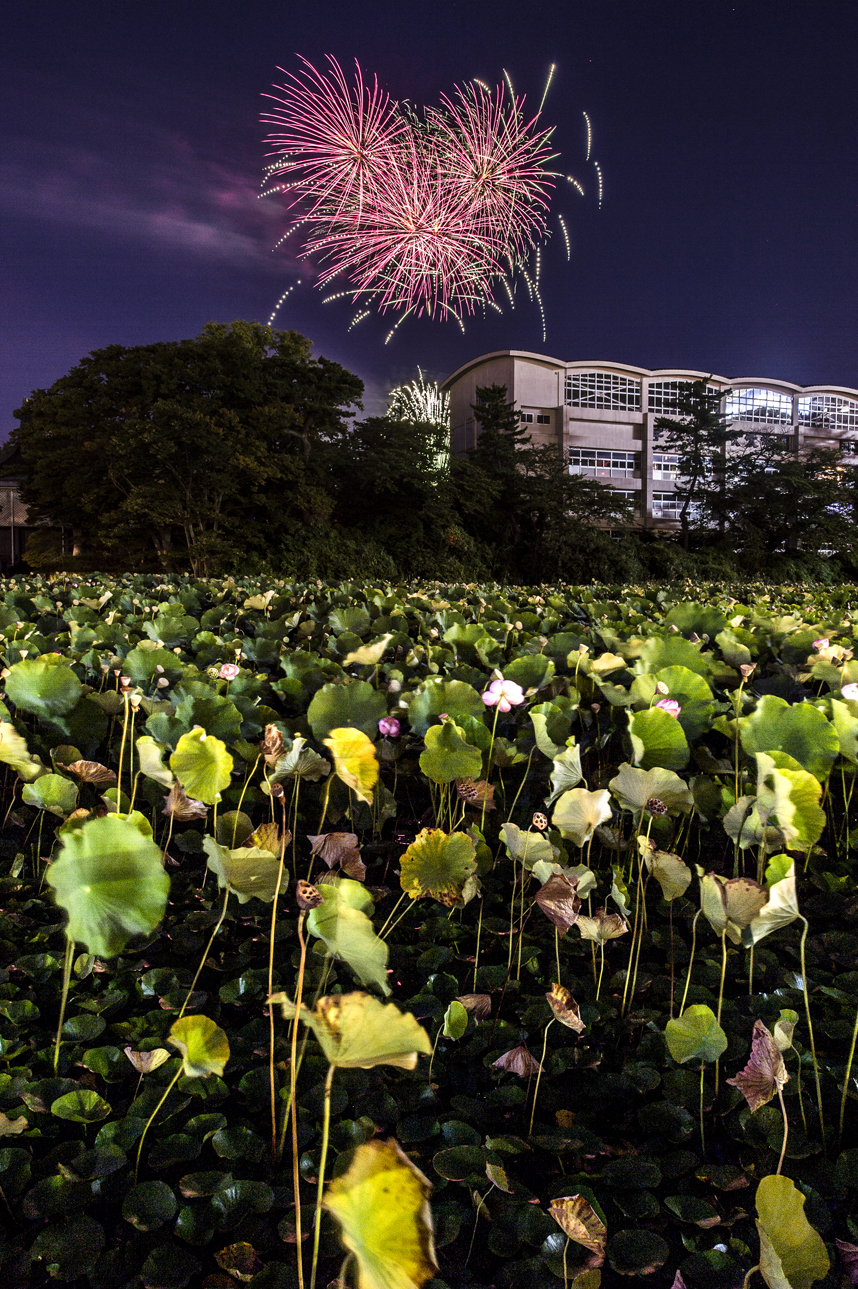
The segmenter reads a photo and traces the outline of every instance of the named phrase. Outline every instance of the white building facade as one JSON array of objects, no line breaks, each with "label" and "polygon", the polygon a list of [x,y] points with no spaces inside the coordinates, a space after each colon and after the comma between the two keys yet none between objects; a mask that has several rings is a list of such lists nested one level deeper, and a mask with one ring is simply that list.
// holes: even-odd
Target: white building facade
[{"label": "white building facade", "polygon": [[676,457],[660,449],[654,430],[657,417],[674,415],[676,395],[701,378],[721,394],[721,410],[731,423],[748,434],[778,434],[796,453],[817,446],[840,445],[847,457],[858,461],[858,390],[844,387],[802,386],[768,378],[730,378],[684,369],[651,370],[615,363],[587,361],[566,362],[526,351],[499,351],[481,356],[459,368],[440,387],[450,395],[452,452],[460,454],[474,447],[479,429],[473,414],[477,387],[504,385],[535,445],[552,444],[562,453],[570,473],[588,475],[621,492],[634,504],[636,525],[646,528],[672,528],[678,514]]}]

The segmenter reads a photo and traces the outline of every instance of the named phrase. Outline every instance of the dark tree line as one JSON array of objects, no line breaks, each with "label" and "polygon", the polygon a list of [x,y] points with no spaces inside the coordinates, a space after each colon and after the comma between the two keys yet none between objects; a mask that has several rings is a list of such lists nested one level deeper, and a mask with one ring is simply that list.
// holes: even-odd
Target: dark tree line
[{"label": "dark tree line", "polygon": [[36,390],[16,414],[22,424],[12,435],[30,475],[21,490],[32,516],[47,526],[29,541],[31,564],[60,568],[58,529],[78,554],[64,565],[118,569],[157,568],[180,572],[265,571],[301,577],[496,579],[517,582],[612,580],[694,571],[695,545],[728,560],[784,552],[851,551],[857,479],[833,451],[818,450],[799,461],[772,433],[744,439],[725,423],[703,381],[690,388],[673,419],[659,419],[660,446],[679,456],[680,541],[632,533],[629,503],[594,479],[570,475],[558,447],[533,446],[502,386],[480,388],[473,414],[480,430],[472,452],[450,457],[447,427],[385,417],[359,419],[362,381],[331,360],[312,357],[310,342],[297,333],[246,322],[207,325],[196,339],[95,351],[47,390]]}]

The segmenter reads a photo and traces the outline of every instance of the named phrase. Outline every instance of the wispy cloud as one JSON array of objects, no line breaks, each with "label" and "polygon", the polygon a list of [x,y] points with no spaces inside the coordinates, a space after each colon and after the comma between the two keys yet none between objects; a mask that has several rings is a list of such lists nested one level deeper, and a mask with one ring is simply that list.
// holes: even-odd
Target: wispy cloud
[{"label": "wispy cloud", "polygon": [[5,214],[70,230],[87,229],[134,247],[147,248],[226,264],[264,266],[281,275],[296,263],[297,246],[272,250],[288,224],[287,213],[276,197],[261,198],[249,170],[200,155],[185,139],[164,134],[144,140],[131,140],[118,167],[112,145],[103,152],[90,148],[41,149],[36,153],[22,142],[0,166],[0,208]]}]

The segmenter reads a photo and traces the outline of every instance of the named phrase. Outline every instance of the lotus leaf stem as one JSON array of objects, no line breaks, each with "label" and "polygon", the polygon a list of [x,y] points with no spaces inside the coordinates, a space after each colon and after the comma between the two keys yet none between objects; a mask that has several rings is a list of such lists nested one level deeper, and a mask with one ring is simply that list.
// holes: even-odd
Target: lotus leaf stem
[{"label": "lotus leaf stem", "polygon": [[[268,978],[268,993],[269,999],[273,992],[274,951],[278,901],[283,879],[287,838],[285,797],[282,802],[282,829],[278,872],[273,899],[269,935]],[[274,1054],[275,1042],[274,1003],[268,1003],[269,1030],[269,1077],[271,1132],[271,1149],[272,1161],[277,1159],[277,1123]]]},{"label": "lotus leaf stem", "polygon": [[319,1165],[318,1184],[314,1218],[314,1239],[310,1289],[315,1289],[319,1250],[321,1213],[325,1172],[329,1140],[330,1124],[331,1089],[336,1066],[330,1063],[327,1073],[324,1090],[324,1103],[321,1150]]},{"label": "lotus leaf stem", "polygon": [[846,1066],[839,1114],[838,1137],[838,1154],[840,1149],[840,1144],[842,1140],[849,1083],[854,1056],[858,1039],[858,1009],[856,1009],[855,1023],[853,1029],[851,1044]]},{"label": "lotus leaf stem", "polygon": [[140,1160],[144,1141],[148,1131],[158,1112],[166,1100],[170,1092],[182,1074],[184,1067],[181,1061],[179,1067],[173,1078],[168,1085],[155,1108],[146,1123],[140,1138],[135,1162],[134,1183],[136,1187],[138,1177]]},{"label": "lotus leaf stem", "polygon": [[182,1018],[193,993],[194,989],[205,964],[213,943],[225,919],[230,891],[230,886],[226,884],[223,906],[217,923],[206,946],[205,950],[180,1011],[177,1020]]},{"label": "lotus leaf stem", "polygon": [[55,1076],[57,1072],[61,1040],[61,1035],[68,995],[74,954],[75,944],[74,940],[67,938],[63,969],[63,976],[59,1018],[54,1045],[53,1062],[53,1069]]},{"label": "lotus leaf stem", "polygon": [[788,1120],[781,1087],[778,1083],[777,1088],[777,1093],[782,1113],[784,1124],[784,1130],[781,1150],[776,1171],[776,1175],[780,1174],[784,1159],[788,1135]]},{"label": "lotus leaf stem", "polygon": [[539,1088],[544,1066],[545,1057],[547,1048],[547,1037],[548,1031],[556,1018],[552,1017],[546,1025],[544,1033],[543,1047],[535,1086],[528,1132],[528,1136],[532,1135],[534,1120]]},{"label": "lotus leaf stem", "polygon": [[480,900],[477,931],[473,983],[473,989],[476,993],[477,977],[479,963],[483,908],[483,901],[481,895]]},{"label": "lotus leaf stem", "polygon": [[[494,706],[494,716],[489,747],[487,757],[486,784],[488,784],[491,776],[493,752],[497,723],[499,712],[499,703]],[[482,805],[480,825],[480,831],[484,833],[487,800],[485,794]]]},{"label": "lotus leaf stem", "polygon": [[300,956],[295,998],[295,1014],[292,1021],[290,1064],[290,1100],[288,1115],[284,1115],[283,1130],[277,1153],[278,1163],[282,1156],[286,1122],[291,1120],[293,1184],[295,1215],[299,1289],[304,1287],[300,1191],[300,1175],[298,1143],[297,1094],[297,1039],[300,1009],[302,1004],[304,973],[306,960],[306,941],[303,934],[305,911],[301,909],[298,917],[297,932],[300,948]]},{"label": "lotus leaf stem", "polygon": [[800,959],[802,975],[802,984],[814,1072],[819,1122],[821,1135],[821,1143],[824,1149],[825,1135],[821,1091],[813,1027],[810,1011],[805,956],[805,945],[810,923],[799,913],[799,918],[804,924],[804,928],[800,942]]},{"label": "lotus leaf stem", "polygon": [[[720,1027],[727,962],[726,931],[726,926],[721,935],[722,956],[721,973],[719,984],[718,1006],[716,1020],[716,1024]],[[718,1096],[719,1084],[720,1060],[716,1059],[715,1064],[715,1095]]]},{"label": "lotus leaf stem", "polygon": [[747,1289],[751,1278],[754,1273],[760,1271],[759,1265],[756,1265],[747,1272],[743,1280],[742,1289]]},{"label": "lotus leaf stem", "polygon": [[123,726],[120,749],[117,778],[117,809],[121,809],[121,799],[122,769],[125,749],[128,731],[130,708],[129,696],[126,691],[123,695],[124,713]]},{"label": "lotus leaf stem", "polygon": [[680,1016],[684,1013],[686,1001],[690,983],[696,946],[696,924],[703,909],[698,909],[696,912],[692,922],[692,943],[686,982],[680,1009]]},{"label": "lotus leaf stem", "polygon": [[383,938],[386,930],[402,902],[407,897],[407,892],[403,891],[394,907],[378,934],[379,938]]},{"label": "lotus leaf stem", "polygon": [[704,1101],[704,1080],[705,1062],[701,1061],[700,1074],[699,1097],[699,1115],[701,1146],[701,1153],[705,1158],[704,1115],[703,1117]]}]

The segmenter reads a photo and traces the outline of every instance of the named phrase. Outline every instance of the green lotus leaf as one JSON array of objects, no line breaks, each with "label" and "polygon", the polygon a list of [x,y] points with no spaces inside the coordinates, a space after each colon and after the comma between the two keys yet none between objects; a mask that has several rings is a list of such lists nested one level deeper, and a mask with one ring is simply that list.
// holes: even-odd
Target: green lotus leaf
[{"label": "green lotus leaf", "polygon": [[538,690],[549,684],[555,673],[555,662],[541,654],[522,654],[503,666],[504,678],[515,682],[524,690]]},{"label": "green lotus leaf", "polygon": [[778,754],[758,752],[756,756],[758,775],[757,806],[761,819],[766,823],[775,819],[787,845],[792,849],[809,852],[819,839],[825,826],[826,816],[819,803],[823,787],[816,777],[808,771],[777,767]]},{"label": "green lotus leaf", "polygon": [[425,739],[426,749],[420,755],[419,762],[421,770],[435,783],[446,784],[459,779],[471,778],[479,779],[482,769],[482,754],[479,749],[467,743],[460,728],[450,719],[439,725],[431,726],[426,732]]},{"label": "green lotus leaf", "polygon": [[475,843],[465,833],[457,832],[449,834],[440,829],[423,829],[400,858],[400,883],[403,890],[413,899],[430,897],[451,908],[464,903],[463,894],[468,880],[476,874]]},{"label": "green lotus leaf", "polygon": [[83,686],[77,675],[59,654],[49,653],[35,660],[26,659],[13,665],[5,679],[6,696],[20,709],[46,719],[65,716],[75,708],[83,693]]},{"label": "green lotus leaf", "polygon": [[252,898],[257,898],[267,903],[272,902],[277,891],[280,872],[280,861],[269,851],[255,847],[231,849],[218,843],[212,836],[208,835],[203,838],[203,846],[208,856],[207,865],[216,874],[220,890],[228,887],[242,905]]},{"label": "green lotus leaf", "polygon": [[727,1036],[717,1021],[713,1010],[704,1004],[687,1007],[681,1017],[668,1020],[665,1035],[669,1052],[674,1060],[682,1064],[694,1059],[704,1062],[716,1061],[728,1046]]},{"label": "green lotus leaf", "polygon": [[553,768],[550,776],[552,788],[550,795],[546,799],[546,806],[551,805],[553,801],[563,793],[573,788],[581,781],[583,774],[581,763],[581,749],[573,743],[573,745],[565,748],[553,759]]},{"label": "green lotus leaf", "polygon": [[840,754],[854,764],[858,764],[858,716],[855,705],[832,698],[830,701],[832,714],[832,724],[838,739]]},{"label": "green lotus leaf", "polygon": [[333,755],[335,773],[361,800],[370,806],[374,787],[378,780],[379,768],[372,740],[361,730],[349,727],[330,729],[328,737],[323,740]]},{"label": "green lotus leaf", "polygon": [[434,1276],[436,1267],[431,1211],[428,1201],[430,1183],[403,1152],[395,1140],[373,1140],[357,1146],[348,1169],[329,1184],[323,1205],[338,1221],[343,1244],[357,1262],[359,1289],[417,1289]]},{"label": "green lotus leaf", "polygon": [[228,787],[234,763],[231,755],[222,741],[213,735],[208,735],[204,729],[198,727],[181,736],[175,750],[170,757],[170,768],[182,784],[188,796],[208,804],[219,802],[221,793]]},{"label": "green lotus leaf", "polygon": [[334,883],[326,883],[319,887],[324,902],[310,911],[307,920],[307,929],[324,942],[328,952],[346,962],[364,984],[373,984],[384,994],[391,993],[387,978],[388,945],[377,936],[367,913],[373,906],[372,895],[359,883],[346,878]]},{"label": "green lotus leaf", "polygon": [[183,1072],[185,1077],[196,1078],[222,1074],[230,1055],[229,1043],[225,1032],[207,1017],[200,1015],[182,1017],[172,1025],[167,1040],[179,1050],[183,1061]]},{"label": "green lotus leaf", "polygon": [[147,1231],[158,1229],[175,1216],[177,1209],[177,1203],[172,1190],[164,1181],[148,1181],[132,1187],[125,1195],[122,1205],[122,1217],[138,1230]]},{"label": "green lotus leaf", "polygon": [[371,642],[347,653],[343,660],[343,665],[348,666],[353,664],[368,665],[376,665],[380,662],[388,648],[393,637],[393,633],[388,633]]},{"label": "green lotus leaf", "polygon": [[639,837],[638,841],[642,856],[648,870],[659,884],[664,899],[669,902],[684,895],[692,879],[692,871],[679,856],[650,846],[649,844],[643,845],[645,838]]},{"label": "green lotus leaf", "polygon": [[467,1028],[468,1020],[468,1014],[466,1008],[458,1000],[454,999],[450,1002],[444,1016],[442,1032],[444,1038],[459,1040],[464,1034]]},{"label": "green lotus leaf", "polygon": [[64,835],[58,858],[48,868],[46,880],[54,891],[56,901],[68,914],[66,933],[69,939],[86,947],[88,952],[99,957],[111,957],[121,952],[130,937],[151,933],[163,917],[170,885],[169,877],[164,870],[160,849],[141,827],[148,827],[145,820],[135,812],[131,817],[114,814],[86,821],[82,826]]},{"label": "green lotus leaf", "polygon": [[[797,919],[800,915],[797,892],[794,862],[788,855],[772,856],[766,871],[766,881],[770,898],[743,933],[743,943],[755,944],[764,937]],[[770,875],[776,878],[772,882]]]},{"label": "green lotus leaf", "polygon": [[314,695],[307,710],[307,720],[315,738],[322,741],[332,730],[339,728],[350,728],[358,730],[373,739],[378,735],[378,721],[387,715],[387,701],[384,695],[364,680],[355,680],[345,684],[324,684]]},{"label": "green lotus leaf", "polygon": [[665,616],[664,623],[667,628],[676,627],[679,632],[685,635],[696,634],[702,637],[706,635],[711,639],[727,626],[727,620],[723,612],[713,606],[691,601],[684,601],[673,606]]},{"label": "green lotus leaf", "polygon": [[25,783],[30,783],[49,772],[39,756],[30,753],[26,741],[18,732],[9,720],[3,719],[0,722],[0,763],[9,765]]},{"label": "green lotus leaf", "polygon": [[88,1215],[81,1215],[57,1222],[52,1222],[39,1231],[29,1251],[31,1260],[44,1262],[52,1279],[60,1281],[79,1281],[93,1271],[105,1244],[105,1234],[101,1225]]},{"label": "green lotus leaf", "polygon": [[[699,674],[681,666],[674,666],[638,676],[633,683],[630,691],[637,703],[648,709],[661,694],[680,703],[680,710],[677,719],[689,741],[696,739],[709,729],[715,708],[714,696],[707,681]],[[657,685],[666,686],[666,694],[663,688],[657,691]]]},{"label": "green lotus leaf", "polygon": [[645,643],[635,667],[636,673],[657,672],[667,667],[680,666],[703,676],[710,676],[716,668],[713,655],[702,652],[700,647],[678,634],[672,634],[665,637],[650,637]]},{"label": "green lotus leaf", "polygon": [[691,791],[681,778],[670,770],[658,767],[646,771],[624,763],[619,768],[619,773],[609,782],[609,789],[623,808],[637,813],[646,808],[648,800],[657,800],[666,806],[669,814],[686,813],[693,809],[694,801]]},{"label": "green lotus leaf", "polygon": [[366,608],[360,605],[349,605],[333,608],[328,615],[328,624],[332,632],[337,635],[345,633],[350,633],[362,636],[369,632],[371,625],[371,618]]},{"label": "green lotus leaf", "polygon": [[640,711],[628,713],[629,731],[635,762],[645,770],[658,767],[674,770],[682,769],[688,763],[690,752],[684,731],[678,719],[661,708],[654,707]]},{"label": "green lotus leaf", "polygon": [[808,703],[790,704],[775,695],[764,694],[754,712],[739,719],[739,732],[743,749],[749,754],[778,751],[787,753],[797,761],[801,767],[822,782],[826,779],[841,748],[837,732],[822,711]]},{"label": "green lotus leaf", "polygon": [[[538,748],[548,759],[553,760],[561,755],[566,749],[566,739],[569,735],[570,721],[568,714],[549,702],[529,709],[528,714],[534,727],[534,737]],[[563,738],[562,742],[555,742],[554,734],[562,734]]]},{"label": "green lotus leaf", "polygon": [[445,680],[439,677],[432,677],[419,686],[414,692],[408,708],[408,717],[411,727],[418,736],[424,737],[432,721],[446,712],[454,721],[465,714],[481,720],[486,710],[479,693],[470,684],[456,680]]},{"label": "green lotus leaf", "polygon": [[797,1188],[792,1180],[782,1175],[768,1175],[761,1180],[756,1193],[757,1227],[760,1240],[760,1273],[770,1289],[810,1289],[814,1282],[822,1279],[828,1274],[830,1263],[825,1244],[805,1215],[805,1197]]},{"label": "green lotus leaf", "polygon": [[606,789],[591,791],[576,787],[563,793],[553,811],[552,822],[562,835],[570,839],[580,848],[590,841],[597,827],[611,819],[610,794]]},{"label": "green lotus leaf", "polygon": [[523,863],[530,870],[539,862],[554,863],[559,857],[559,851],[542,832],[534,829],[524,830],[509,821],[501,825],[500,833],[510,858]]},{"label": "green lotus leaf", "polygon": [[83,1123],[99,1122],[111,1113],[111,1105],[91,1089],[81,1088],[58,1097],[50,1105],[51,1114],[58,1118]]},{"label": "green lotus leaf", "polygon": [[190,683],[186,682],[177,687],[177,695],[182,697],[176,709],[175,716],[188,731],[197,726],[202,727],[210,737],[215,737],[230,747],[237,742],[241,734],[242,715],[232,700],[224,695],[215,694],[206,687],[203,693],[195,692],[197,681],[192,692]]},{"label": "green lotus leaf", "polygon": [[46,810],[64,820],[75,809],[78,797],[78,788],[75,783],[61,775],[49,773],[41,776],[33,782],[25,784],[22,791],[22,800],[32,806]]},{"label": "green lotus leaf", "polygon": [[[432,1044],[425,1030],[411,1013],[401,1011],[392,1003],[384,1004],[359,990],[351,993],[321,997],[312,1011],[304,1007],[300,1007],[300,1019],[313,1030],[328,1062],[338,1068],[371,1068],[383,1064],[410,1070],[416,1069],[418,1054],[431,1055]],[[284,1019],[292,1019],[296,1013],[295,1004],[284,994],[275,994],[271,1001],[280,1003]]]}]

